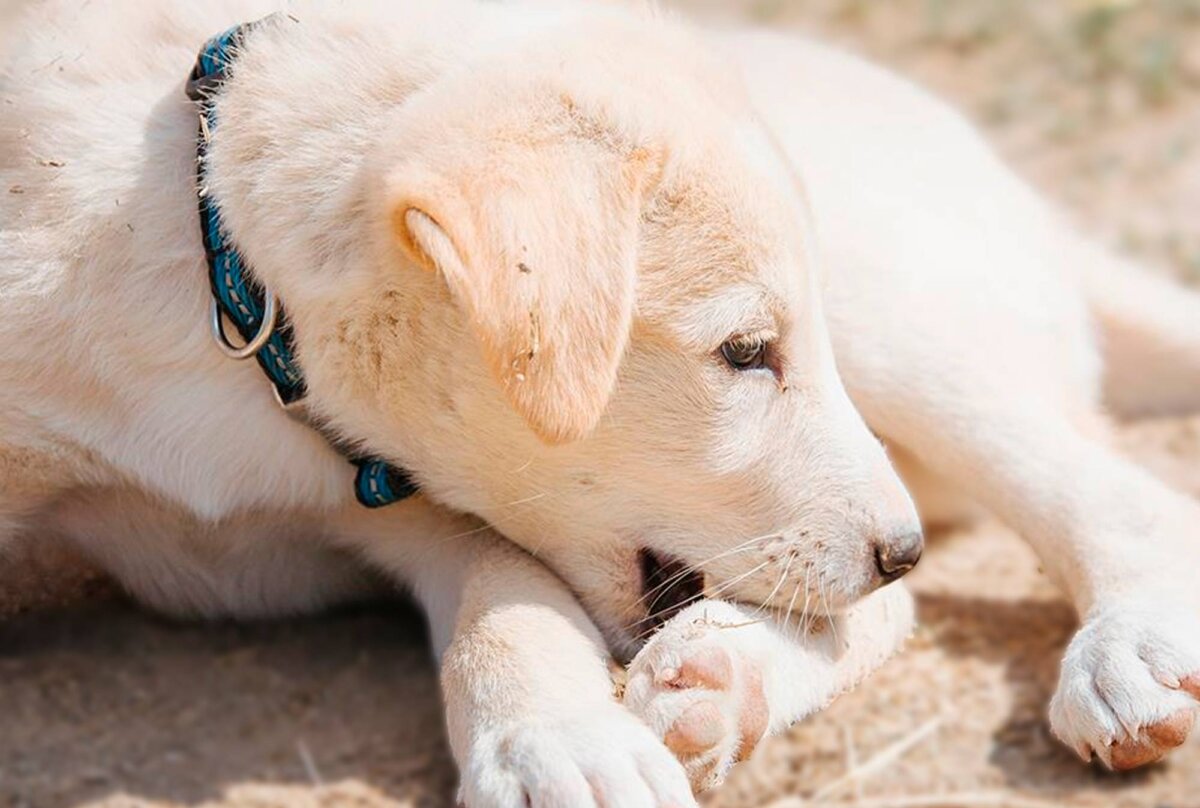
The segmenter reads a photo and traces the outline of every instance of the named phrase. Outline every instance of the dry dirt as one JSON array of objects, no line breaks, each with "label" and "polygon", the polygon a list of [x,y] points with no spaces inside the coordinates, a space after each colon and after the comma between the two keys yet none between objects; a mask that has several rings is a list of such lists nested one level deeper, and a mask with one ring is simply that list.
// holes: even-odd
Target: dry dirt
[{"label": "dry dirt", "polygon": [[[168,622],[133,608],[66,552],[31,536],[0,575],[0,808],[117,807],[451,806],[454,775],[444,742],[436,683],[419,616],[401,604],[382,604],[301,621],[251,625],[185,625]],[[1083,224],[1185,280],[1200,280],[1200,33],[1200,10],[1189,0],[1078,2],[996,0],[813,0],[809,2],[691,0],[683,4],[704,14],[814,31],[898,68],[950,97],[980,123],[1014,164],[1045,191],[1080,213]],[[799,808],[803,806],[1107,806],[1200,808],[1200,743],[1194,740],[1165,764],[1134,775],[1114,776],[1082,765],[1048,736],[1043,716],[1061,648],[1072,630],[1073,614],[1048,585],[1027,548],[995,523],[936,537],[911,583],[918,595],[921,629],[907,651],[826,712],[767,744],[703,802],[710,808]],[[1200,418],[1134,425],[1121,432],[1125,448],[1164,477],[1200,497],[1200,423]]]}]

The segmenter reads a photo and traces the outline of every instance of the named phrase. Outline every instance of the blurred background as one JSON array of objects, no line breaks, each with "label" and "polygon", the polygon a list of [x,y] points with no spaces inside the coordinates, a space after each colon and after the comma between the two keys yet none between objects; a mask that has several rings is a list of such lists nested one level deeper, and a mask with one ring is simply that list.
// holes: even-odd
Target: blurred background
[{"label": "blurred background", "polygon": [[[179,625],[139,612],[66,551],[31,536],[0,576],[0,808],[290,807],[437,808],[452,806],[454,773],[444,742],[436,682],[418,615],[399,604],[384,604],[303,621],[258,625]],[[747,24],[793,30],[842,45],[911,77],[949,100],[980,126],[1012,166],[1091,230],[1160,271],[1200,284],[1200,0],[676,0],[665,5],[718,25]],[[1073,618],[1022,543],[997,524],[935,536],[919,569],[906,579],[918,594],[921,628],[906,652],[829,710],[769,742],[703,803],[710,808],[804,808],[812,806],[998,808],[1199,808],[1200,744],[1195,739],[1163,765],[1132,775],[1112,775],[1082,765],[1047,734],[1045,709]],[[1124,449],[1174,484],[1200,496],[1200,419],[1145,422],[1121,430]],[[1,45],[18,1],[0,0]]]},{"label": "blurred background", "polygon": [[1005,157],[1042,190],[1082,216],[1085,223],[1136,254],[1157,261],[1195,283],[1200,282],[1200,233],[1196,228],[1196,195],[1200,186],[1200,0],[681,0],[669,4],[706,18],[799,30],[862,53],[933,89],[982,126]]}]

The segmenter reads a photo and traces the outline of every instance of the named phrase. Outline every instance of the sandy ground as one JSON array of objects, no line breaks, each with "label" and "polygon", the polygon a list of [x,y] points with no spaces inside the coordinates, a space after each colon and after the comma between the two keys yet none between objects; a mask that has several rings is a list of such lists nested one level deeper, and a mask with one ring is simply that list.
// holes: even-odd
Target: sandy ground
[{"label": "sandy ground", "polygon": [[[166,622],[124,603],[105,581],[62,550],[31,536],[0,570],[0,808],[221,806],[225,808],[451,806],[454,774],[445,745],[436,682],[419,616],[401,604],[382,604],[301,621],[252,625],[188,625]],[[1086,226],[1184,280],[1200,280],[1200,148],[1200,12],[1194,2],[1018,2],[1014,0],[734,0],[688,0],[702,14],[813,31],[886,62],[934,87],[975,117],[1023,174],[1080,215]],[[1005,528],[987,523],[936,537],[920,568],[908,579],[919,597],[920,631],[905,653],[823,714],[768,742],[704,803],[710,808],[797,808],[816,805],[905,806],[1106,806],[1200,808],[1200,742],[1193,740],[1165,765],[1121,777],[1083,766],[1049,737],[1043,717],[1061,649],[1072,629],[1073,615],[1046,582],[1030,552]],[[1200,422],[1200,418],[1134,425],[1122,431],[1122,445],[1156,472],[1200,497]]]}]

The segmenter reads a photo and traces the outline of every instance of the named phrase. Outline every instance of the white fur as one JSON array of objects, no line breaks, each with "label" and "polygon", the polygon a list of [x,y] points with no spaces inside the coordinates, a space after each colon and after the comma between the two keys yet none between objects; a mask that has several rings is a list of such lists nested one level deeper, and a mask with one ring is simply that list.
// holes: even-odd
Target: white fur
[{"label": "white fur", "polygon": [[[410,587],[426,607],[442,665],[450,736],[468,805],[636,805],[689,804],[679,767],[658,740],[681,704],[709,697],[647,688],[638,673],[721,646],[746,682],[763,678],[773,729],[813,711],[863,671],[833,657],[877,663],[906,633],[911,614],[867,601],[844,618],[849,654],[820,637],[789,639],[787,610],[840,612],[880,585],[874,552],[917,528],[913,504],[861,416],[921,474],[993,509],[1027,536],[1087,621],[1068,653],[1051,717],[1071,746],[1121,765],[1144,727],[1192,704],[1179,689],[1200,658],[1200,612],[1184,569],[1200,555],[1200,508],[1118,457],[1102,440],[1100,356],[1088,308],[1106,332],[1125,410],[1190,407],[1200,383],[1197,297],[1122,273],[1119,294],[1095,267],[1109,263],[998,162],[967,124],[914,88],[853,59],[798,40],[757,34],[708,36],[651,15],[588,8],[416,2],[328,9],[300,5],[252,34],[220,98],[207,187],[254,272],[280,294],[294,328],[314,415],[331,429],[414,470],[426,495],[375,513],[350,502],[351,469],[315,432],[281,413],[257,367],[221,358],[206,336],[207,287],[193,193],[195,111],[182,95],[182,79],[206,36],[267,11],[246,0],[227,4],[38,6],[4,67],[0,162],[0,257],[0,538],[22,528],[62,531],[154,606],[187,614],[261,614],[300,610],[363,593],[377,584],[358,562]],[[610,697],[607,655],[634,656],[647,630],[638,559],[642,547],[675,556],[705,572],[709,591],[776,611],[772,626],[692,638],[688,613],[677,616],[632,664],[637,721]],[[720,343],[746,334],[772,341],[769,367],[739,374],[721,363]],[[732,727],[746,700],[741,683],[718,700]],[[814,671],[809,689],[789,684],[799,670]],[[718,774],[731,759],[727,743],[717,744]],[[1161,382],[1172,367],[1196,383]]]},{"label": "white fur", "polygon": [[[871,595],[853,609],[814,630],[805,618],[765,619],[761,612],[723,601],[704,601],[688,606],[653,636],[631,664],[623,702],[661,737],[667,737],[682,715],[702,704],[714,704],[722,717],[722,733],[710,748],[683,759],[690,777],[697,787],[706,788],[719,783],[739,756],[750,752],[758,738],[743,739],[739,724],[758,681],[765,701],[767,734],[774,734],[827,705],[832,696],[853,687],[906,640],[913,621],[913,602],[905,588],[893,586]],[[685,686],[663,681],[665,673],[678,672],[687,661],[715,653],[728,655],[735,676],[727,687],[707,685]]]},{"label": "white fur", "polygon": [[[1200,559],[1200,506],[1130,464],[1106,444],[1099,397],[1102,346],[1112,364],[1107,386],[1125,412],[1186,412],[1198,405],[1200,296],[1133,273],[1084,239],[1001,165],[979,137],[958,116],[897,79],[836,53],[770,35],[743,35],[734,41],[759,107],[808,181],[831,275],[827,306],[840,369],[854,400],[874,428],[952,486],[994,510],[1030,540],[1050,573],[1074,601],[1085,625],[1068,650],[1051,716],[1055,732],[1072,747],[1112,764],[1113,743],[1135,740],[1145,727],[1179,710],[1194,711],[1196,701],[1179,690],[1178,680],[1196,673],[1200,639],[1200,603],[1184,571]],[[1094,336],[1089,306],[1105,339]]]}]

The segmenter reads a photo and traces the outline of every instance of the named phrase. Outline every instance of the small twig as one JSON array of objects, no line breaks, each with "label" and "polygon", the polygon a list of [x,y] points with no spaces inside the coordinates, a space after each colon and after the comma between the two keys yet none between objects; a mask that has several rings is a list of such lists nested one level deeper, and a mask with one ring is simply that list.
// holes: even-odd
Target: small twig
[{"label": "small twig", "polygon": [[[842,724],[841,728],[845,750],[845,769],[847,773],[854,771],[859,767],[858,755],[851,728],[848,724]],[[864,797],[861,779],[854,781],[854,787],[855,797],[859,799]]]},{"label": "small twig", "polygon": [[817,790],[809,800],[817,802],[834,794],[845,786],[862,781],[881,770],[902,756],[931,735],[940,727],[942,720],[940,716],[934,716],[907,735],[877,753],[865,762]]},{"label": "small twig", "polygon": [[64,54],[60,52],[52,59],[47,63],[31,71],[31,75],[36,74],[53,66],[59,62],[63,58]]},{"label": "small twig", "polygon": [[303,739],[296,740],[296,747],[303,766],[313,786],[320,788],[324,787],[325,783],[317,767],[315,760]]}]

